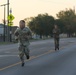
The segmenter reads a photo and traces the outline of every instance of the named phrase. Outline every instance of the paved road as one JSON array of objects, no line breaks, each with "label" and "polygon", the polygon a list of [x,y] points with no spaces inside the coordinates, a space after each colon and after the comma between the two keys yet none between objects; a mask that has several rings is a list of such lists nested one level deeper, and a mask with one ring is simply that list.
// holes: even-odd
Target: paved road
[{"label": "paved road", "polygon": [[24,74],[29,75],[76,75],[76,70],[75,72],[76,66],[76,58],[75,60],[76,54],[76,39],[74,38],[64,38],[60,40],[60,51],[55,52],[54,49],[54,43],[53,39],[49,40],[38,41],[36,42],[31,42],[30,48],[31,52],[30,50],[30,56],[31,56],[30,60],[25,60],[26,62],[25,67],[22,68],[20,64],[20,61],[18,55],[17,44],[10,45],[0,46],[0,75],[26,75]]}]

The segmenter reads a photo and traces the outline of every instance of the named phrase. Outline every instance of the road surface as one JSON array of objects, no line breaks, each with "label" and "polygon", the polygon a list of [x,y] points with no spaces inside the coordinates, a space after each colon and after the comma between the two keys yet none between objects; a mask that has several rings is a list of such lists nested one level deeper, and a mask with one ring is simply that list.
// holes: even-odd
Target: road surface
[{"label": "road surface", "polygon": [[39,41],[31,42],[31,44],[29,48],[30,48],[30,59],[28,60],[27,61],[25,57],[25,66],[23,67],[21,67],[21,63],[18,55],[18,48],[17,50],[18,45],[16,44],[8,45],[4,45],[0,46],[0,75],[76,75],[76,70],[75,72],[76,68],[76,39],[74,38],[64,38],[60,40],[60,49],[59,51],[55,51],[54,48],[54,43],[53,39]]}]

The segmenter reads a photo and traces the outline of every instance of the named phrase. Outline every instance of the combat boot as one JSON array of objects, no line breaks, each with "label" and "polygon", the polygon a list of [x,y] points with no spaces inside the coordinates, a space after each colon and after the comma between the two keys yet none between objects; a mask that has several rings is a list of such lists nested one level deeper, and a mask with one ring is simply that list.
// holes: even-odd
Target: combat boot
[{"label": "combat boot", "polygon": [[31,57],[28,55],[26,55],[26,58],[29,59]]},{"label": "combat boot", "polygon": [[55,47],[55,52],[57,50]]},{"label": "combat boot", "polygon": [[23,67],[25,63],[23,62],[21,66]]}]

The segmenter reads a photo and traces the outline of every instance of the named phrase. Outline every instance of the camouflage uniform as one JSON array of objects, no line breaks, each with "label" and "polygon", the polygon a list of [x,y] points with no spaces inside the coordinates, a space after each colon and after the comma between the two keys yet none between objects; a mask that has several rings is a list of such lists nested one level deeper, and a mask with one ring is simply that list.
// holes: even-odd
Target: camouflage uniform
[{"label": "camouflage uniform", "polygon": [[27,56],[25,57],[29,56],[29,50],[28,46],[30,45],[29,41],[29,37],[30,38],[32,34],[30,29],[26,27],[22,29],[20,28],[16,29],[15,34],[14,32],[15,36],[15,39],[18,40],[19,46],[19,54],[21,61],[24,61],[24,54]]},{"label": "camouflage uniform", "polygon": [[53,32],[54,39],[55,45],[55,50],[57,50],[58,49],[59,51],[59,39],[60,29],[57,28],[56,30],[54,27]]}]

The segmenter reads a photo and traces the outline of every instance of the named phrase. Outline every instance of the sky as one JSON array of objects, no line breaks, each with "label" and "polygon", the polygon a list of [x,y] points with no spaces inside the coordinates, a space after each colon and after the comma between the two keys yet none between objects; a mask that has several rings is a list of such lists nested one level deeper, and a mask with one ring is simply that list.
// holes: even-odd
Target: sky
[{"label": "sky", "polygon": [[[39,14],[43,14],[48,13],[50,15],[54,16],[56,19],[56,15],[59,11],[64,10],[67,8],[70,9],[68,8],[72,8],[73,9],[75,5],[76,8],[76,0],[9,0],[10,2],[10,8],[12,8],[12,13],[15,18],[13,21],[14,26],[18,26],[20,20],[25,19],[23,18],[33,17],[37,16]],[[4,18],[4,8],[2,7],[0,7],[0,23],[2,23],[2,19]],[[0,5],[8,3],[7,2],[7,0],[0,0]],[[7,5],[6,7],[6,20],[7,18]]]}]

